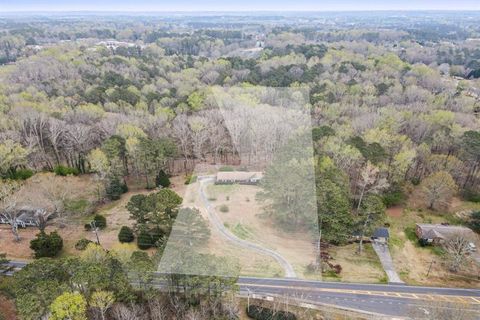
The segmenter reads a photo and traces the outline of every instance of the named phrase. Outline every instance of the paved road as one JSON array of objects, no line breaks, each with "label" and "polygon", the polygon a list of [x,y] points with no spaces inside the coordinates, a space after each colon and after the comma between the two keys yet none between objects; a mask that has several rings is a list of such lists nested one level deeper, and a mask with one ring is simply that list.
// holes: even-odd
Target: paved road
[{"label": "paved road", "polygon": [[212,224],[220,233],[223,237],[237,245],[244,248],[255,251],[261,254],[269,256],[273,258],[281,265],[285,272],[285,276],[288,278],[295,278],[296,274],[292,266],[285,258],[275,251],[272,250],[239,238],[234,235],[226,228],[222,222],[218,217],[214,208],[210,203],[206,194],[204,186],[209,183],[213,183],[213,179],[210,177],[199,177],[199,192],[208,214],[209,219]]},{"label": "paved road", "polygon": [[273,279],[239,278],[240,289],[250,294],[256,293],[262,295],[275,294],[300,299],[312,303],[332,305],[342,308],[359,310],[373,314],[387,316],[387,318],[398,317],[406,317],[415,309],[422,310],[433,302],[462,303],[463,308],[476,312],[480,320],[480,290],[447,288],[422,287],[403,285],[382,285],[311,281],[292,279]]},{"label": "paved road", "polygon": [[383,268],[387,275],[389,283],[404,283],[400,278],[396,271],[390,254],[389,249],[387,244],[378,243],[377,241],[373,241],[372,244],[374,250],[377,254],[381,263]]},{"label": "paved road", "polygon": [[[304,280],[288,278],[282,279],[268,278],[240,277],[238,283],[241,293],[248,295],[256,294],[262,296],[284,296],[319,305],[330,305],[350,310],[356,310],[371,313],[372,317],[377,316],[381,318],[385,316],[389,319],[408,316],[412,309],[417,309],[421,310],[433,302],[448,302],[461,303],[464,308],[478,313],[480,320],[480,290],[473,289],[427,287],[403,285],[389,285],[331,282]],[[163,288],[166,283],[162,274],[157,273],[152,284],[158,288]],[[11,266],[19,270],[27,264],[23,262],[11,262]]]}]

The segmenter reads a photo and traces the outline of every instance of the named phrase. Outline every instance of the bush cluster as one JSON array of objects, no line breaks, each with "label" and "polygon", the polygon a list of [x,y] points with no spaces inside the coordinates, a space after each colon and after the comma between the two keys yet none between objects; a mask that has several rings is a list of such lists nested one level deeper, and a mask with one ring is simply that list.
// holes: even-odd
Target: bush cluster
[{"label": "bush cluster", "polygon": [[77,168],[69,167],[61,165],[59,165],[54,168],[54,172],[55,174],[60,176],[77,175],[80,173],[78,169]]},{"label": "bush cluster", "polygon": [[122,227],[118,235],[119,242],[124,243],[129,243],[134,241],[134,234],[132,229],[126,226],[122,226]]},{"label": "bush cluster", "polygon": [[106,187],[106,197],[110,200],[116,200],[120,199],[121,195],[127,192],[128,192],[128,186],[117,177],[113,177],[109,182]]},{"label": "bush cluster", "polygon": [[285,311],[274,311],[270,309],[264,307],[253,305],[254,306],[247,307],[247,315],[251,318],[257,320],[295,320],[297,319],[295,315],[293,313]]},{"label": "bush cluster", "polygon": [[84,238],[77,241],[77,243],[75,245],[75,249],[81,251],[85,250],[90,243],[94,243],[92,241]]},{"label": "bush cluster", "polygon": [[[93,222],[95,222],[95,226],[100,229],[105,229],[107,225],[107,222],[105,217],[101,215],[97,214],[96,214],[93,219]],[[92,230],[92,226],[91,223],[88,223],[84,225],[84,227],[86,231],[90,231]]]},{"label": "bush cluster", "polygon": [[33,176],[34,174],[34,172],[32,170],[28,169],[16,169],[18,170],[9,171],[7,175],[8,180],[9,179],[16,180],[26,180]]},{"label": "bush cluster", "polygon": [[462,194],[463,198],[468,201],[478,203],[480,203],[480,193],[475,191],[471,189],[466,189]]},{"label": "bush cluster", "polygon": [[35,252],[35,258],[51,257],[55,257],[59,254],[63,247],[63,240],[57,232],[53,232],[48,234],[42,231],[36,235],[35,239],[31,240],[30,244],[30,248]]},{"label": "bush cluster", "polygon": [[165,172],[164,170],[160,170],[160,171],[156,177],[156,185],[159,187],[168,188],[171,184],[169,177]]},{"label": "bush cluster", "polygon": [[164,232],[159,228],[155,228],[150,230],[146,229],[141,230],[137,236],[137,245],[139,249],[144,250],[151,248],[157,245],[157,242],[161,239],[164,234]]}]

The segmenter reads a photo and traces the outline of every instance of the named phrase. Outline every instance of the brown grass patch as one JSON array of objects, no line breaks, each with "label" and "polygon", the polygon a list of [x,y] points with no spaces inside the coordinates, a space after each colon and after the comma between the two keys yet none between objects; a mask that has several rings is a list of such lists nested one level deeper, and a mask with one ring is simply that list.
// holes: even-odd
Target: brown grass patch
[{"label": "brown grass patch", "polygon": [[0,295],[0,311],[5,320],[15,320],[17,319],[15,306],[13,301],[8,299],[5,297]]},{"label": "brown grass patch", "polygon": [[395,207],[388,208],[386,211],[387,216],[397,218],[402,216],[403,214],[403,207],[399,206],[393,206]]}]

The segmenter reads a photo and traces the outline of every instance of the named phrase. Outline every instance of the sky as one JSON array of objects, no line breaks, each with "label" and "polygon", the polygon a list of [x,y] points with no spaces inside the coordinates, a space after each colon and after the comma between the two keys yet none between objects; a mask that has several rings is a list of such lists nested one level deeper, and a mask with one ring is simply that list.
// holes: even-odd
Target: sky
[{"label": "sky", "polygon": [[87,0],[79,1],[57,0],[0,0],[0,12],[19,11],[115,11],[127,12],[131,11],[140,12],[165,11],[169,12],[174,11],[361,11],[384,10],[480,10],[480,0],[297,0],[293,1],[283,0],[237,0],[233,1],[223,0],[138,0],[134,1],[120,0]]}]

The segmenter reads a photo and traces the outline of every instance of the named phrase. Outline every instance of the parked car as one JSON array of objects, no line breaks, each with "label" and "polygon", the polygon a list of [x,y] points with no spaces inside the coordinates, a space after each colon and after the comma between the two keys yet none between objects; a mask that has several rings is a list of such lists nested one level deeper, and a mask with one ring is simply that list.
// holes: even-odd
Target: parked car
[{"label": "parked car", "polygon": [[477,249],[475,244],[473,242],[469,242],[468,247],[468,251],[471,252],[476,252]]}]

